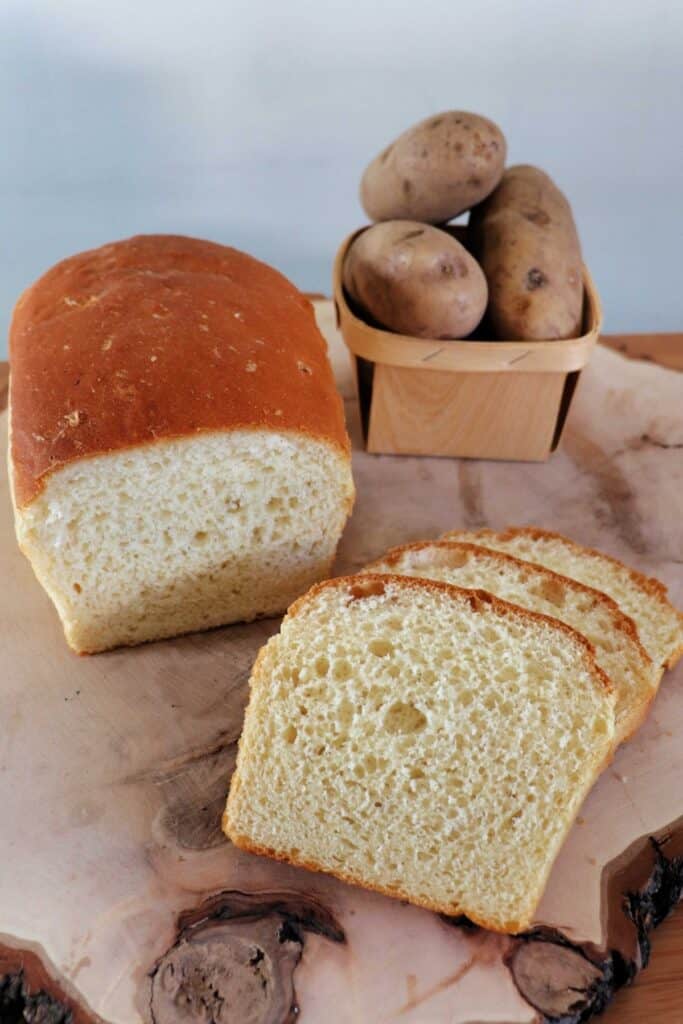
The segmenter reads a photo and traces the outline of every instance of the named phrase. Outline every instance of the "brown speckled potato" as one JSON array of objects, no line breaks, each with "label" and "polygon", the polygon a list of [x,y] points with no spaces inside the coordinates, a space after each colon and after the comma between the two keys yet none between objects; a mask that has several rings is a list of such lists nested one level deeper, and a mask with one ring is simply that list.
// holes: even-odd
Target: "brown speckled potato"
[{"label": "brown speckled potato", "polygon": [[506,141],[501,131],[492,121],[475,114],[459,111],[449,111],[431,117],[411,127],[380,153],[367,168],[362,179],[360,192],[362,204],[371,220],[410,219],[434,224],[445,223],[484,199],[496,187],[502,176],[506,155]]},{"label": "brown speckled potato", "polygon": [[455,339],[465,337],[478,325],[486,308],[487,288],[485,277],[478,264],[462,245],[447,233],[434,227],[413,221],[399,220],[374,225],[357,237],[348,250],[343,267],[343,285],[352,299],[379,324],[401,334],[434,339]]},{"label": "brown speckled potato", "polygon": [[520,165],[509,168],[494,193],[471,213],[470,234],[473,249],[486,275],[489,289],[488,316],[497,337],[502,340],[557,340],[580,336],[583,304],[582,264],[580,245],[569,202],[547,174],[534,166]]}]

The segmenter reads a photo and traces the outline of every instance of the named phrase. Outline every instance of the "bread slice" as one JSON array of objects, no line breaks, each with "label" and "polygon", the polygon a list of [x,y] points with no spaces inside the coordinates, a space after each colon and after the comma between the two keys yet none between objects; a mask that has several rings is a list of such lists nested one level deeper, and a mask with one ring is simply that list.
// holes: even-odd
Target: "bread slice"
[{"label": "bread slice", "polygon": [[394,548],[366,568],[364,572],[397,574],[438,580],[467,588],[483,588],[498,597],[522,607],[556,618],[584,635],[594,645],[597,662],[610,679],[616,694],[616,716],[615,739],[618,744],[629,737],[642,722],[661,678],[661,669],[655,667],[640,643],[634,624],[609,597],[572,579],[505,554],[468,543],[428,541]]},{"label": "bread slice", "polygon": [[655,665],[671,669],[683,653],[683,615],[668,600],[666,587],[660,582],[627,567],[617,560],[593,549],[582,546],[559,534],[533,527],[517,527],[498,531],[483,529],[474,531],[458,530],[445,534],[443,539],[466,541],[509,553],[517,557],[536,563],[602,591],[612,598],[635,623],[641,642]]},{"label": "bread slice", "polygon": [[279,633],[260,652],[252,674],[250,699],[223,825],[234,844],[449,914],[464,914],[484,927],[515,933],[529,926],[554,859],[582,801],[612,751],[614,727],[614,697],[607,678],[596,665],[590,643],[566,625],[501,601],[488,594],[427,580],[368,574],[320,583],[290,608]]}]

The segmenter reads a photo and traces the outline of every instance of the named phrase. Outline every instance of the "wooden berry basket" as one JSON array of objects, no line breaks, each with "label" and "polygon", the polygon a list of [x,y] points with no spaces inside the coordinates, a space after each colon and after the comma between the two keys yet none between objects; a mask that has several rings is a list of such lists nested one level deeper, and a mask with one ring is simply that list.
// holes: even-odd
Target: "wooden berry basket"
[{"label": "wooden berry basket", "polygon": [[449,456],[526,461],[546,461],[559,442],[578,379],[600,334],[603,319],[600,300],[587,268],[583,267],[584,303],[581,337],[560,341],[435,341],[401,335],[376,327],[362,319],[349,303],[342,285],[343,260],[351,243],[365,228],[361,228],[344,240],[335,259],[333,279],[334,299],[338,326],[353,357],[366,451],[375,453]]}]

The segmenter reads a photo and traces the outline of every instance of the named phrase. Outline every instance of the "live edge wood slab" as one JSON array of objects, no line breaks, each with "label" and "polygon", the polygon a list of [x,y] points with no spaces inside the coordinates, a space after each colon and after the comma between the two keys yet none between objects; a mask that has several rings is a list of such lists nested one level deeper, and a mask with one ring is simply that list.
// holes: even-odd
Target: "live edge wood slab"
[{"label": "live edge wood slab", "polygon": [[[5,469],[0,477],[0,1023],[24,1020],[39,1024],[172,1024],[216,1021],[273,1024],[294,1020],[330,1024],[466,1024],[585,1020],[610,1002],[619,986],[636,976],[636,984],[618,994],[603,1018],[610,1024],[678,1024],[683,1021],[683,927],[680,913],[673,915],[654,939],[654,960],[645,972],[653,929],[678,901],[683,877],[683,666],[666,676],[649,721],[631,743],[622,748],[587,800],[554,870],[533,931],[519,938],[501,937],[314,875],[238,852],[220,835],[219,819],[236,750],[252,658],[279,622],[262,622],[88,658],[69,654],[52,608],[14,544]],[[535,522],[558,529],[663,578],[679,605],[683,598],[683,376],[598,347],[584,372],[560,450],[544,465],[369,456],[359,450],[357,413],[345,351],[334,329],[331,303],[316,304],[326,334],[354,439],[358,503],[341,545],[337,571],[353,570],[392,544],[437,534],[449,527]],[[683,343],[642,337],[613,341],[641,357],[681,367]]]}]

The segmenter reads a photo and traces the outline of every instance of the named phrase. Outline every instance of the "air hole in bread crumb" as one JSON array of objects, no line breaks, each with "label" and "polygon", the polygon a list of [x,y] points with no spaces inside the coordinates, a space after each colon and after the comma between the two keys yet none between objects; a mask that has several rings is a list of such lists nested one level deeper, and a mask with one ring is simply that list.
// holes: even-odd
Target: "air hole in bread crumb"
[{"label": "air hole in bread crumb", "polygon": [[393,650],[393,646],[389,641],[382,639],[375,639],[370,642],[369,649],[371,653],[379,657],[384,657],[390,654]]},{"label": "air hole in bread crumb", "polygon": [[341,681],[348,679],[351,675],[351,667],[349,663],[346,659],[337,659],[333,666],[333,674],[335,679]]},{"label": "air hole in bread crumb", "polygon": [[565,587],[560,580],[552,578],[543,580],[536,590],[536,593],[541,597],[547,600],[558,607],[562,607],[564,603],[566,595],[566,591]]},{"label": "air hole in bread crumb", "polygon": [[322,677],[326,676],[329,670],[329,663],[328,659],[324,656],[319,656],[315,662],[315,670],[318,676]]},{"label": "air hole in bread crumb", "polygon": [[425,727],[427,720],[425,715],[413,705],[405,702],[395,702],[387,711],[384,722],[386,730],[392,734],[412,734],[420,731]]},{"label": "air hole in bread crumb", "polygon": [[368,597],[375,596],[382,596],[385,592],[385,584],[380,580],[369,580],[355,583],[348,589],[352,600],[361,600]]},{"label": "air hole in bread crumb", "polygon": [[[450,568],[460,568],[466,565],[470,558],[470,554],[456,549],[445,549],[444,552],[443,563],[447,565]],[[431,552],[428,552],[428,555],[431,559]]]},{"label": "air hole in bread crumb", "polygon": [[293,724],[289,724],[285,729],[283,735],[286,742],[290,744],[294,742],[297,737],[297,729]]},{"label": "air hole in bread crumb", "polygon": [[82,588],[80,584],[76,581],[73,585],[73,589],[76,593],[80,594],[82,592]]},{"label": "air hole in bread crumb", "polygon": [[339,724],[345,728],[349,727],[353,721],[355,712],[353,704],[345,698],[339,704],[337,712],[337,720]]},{"label": "air hole in bread crumb", "polygon": [[200,531],[196,531],[194,536],[196,541],[200,543],[205,542],[208,538],[208,532],[201,530]]},{"label": "air hole in bread crumb", "polygon": [[500,683],[511,682],[517,678],[518,672],[514,667],[507,666],[500,669],[495,675],[496,680]]}]

